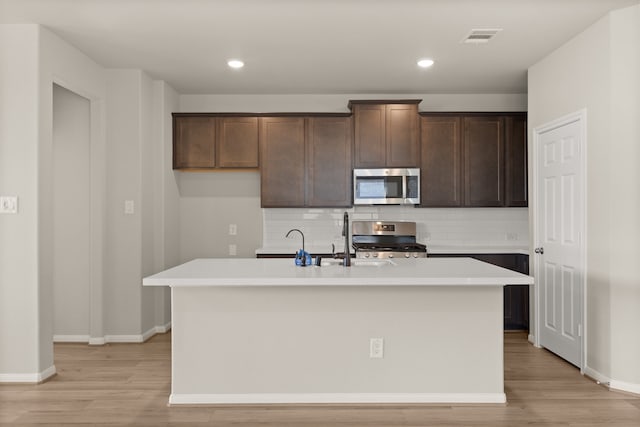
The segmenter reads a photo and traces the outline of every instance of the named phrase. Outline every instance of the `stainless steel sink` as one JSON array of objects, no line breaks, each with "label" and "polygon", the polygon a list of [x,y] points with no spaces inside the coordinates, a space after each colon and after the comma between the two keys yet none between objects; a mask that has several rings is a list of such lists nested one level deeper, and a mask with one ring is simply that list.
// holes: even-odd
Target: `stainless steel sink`
[{"label": "stainless steel sink", "polygon": [[[392,260],[388,259],[351,259],[351,267],[376,267],[395,266],[396,264]],[[343,260],[341,259],[323,258],[321,264],[323,266],[342,266]]]}]

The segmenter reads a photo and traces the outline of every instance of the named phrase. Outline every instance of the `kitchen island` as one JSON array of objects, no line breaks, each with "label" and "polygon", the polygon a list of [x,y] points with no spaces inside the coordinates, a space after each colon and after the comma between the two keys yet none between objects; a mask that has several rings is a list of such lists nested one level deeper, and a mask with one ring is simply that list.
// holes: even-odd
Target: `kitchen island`
[{"label": "kitchen island", "polygon": [[352,267],[333,265],[295,267],[291,259],[197,259],[144,279],[144,286],[170,286],[172,290],[172,388],[169,402],[173,404],[295,403],[502,403],[506,401],[503,384],[502,287],[507,284],[533,284],[533,278],[469,258],[355,261]]}]

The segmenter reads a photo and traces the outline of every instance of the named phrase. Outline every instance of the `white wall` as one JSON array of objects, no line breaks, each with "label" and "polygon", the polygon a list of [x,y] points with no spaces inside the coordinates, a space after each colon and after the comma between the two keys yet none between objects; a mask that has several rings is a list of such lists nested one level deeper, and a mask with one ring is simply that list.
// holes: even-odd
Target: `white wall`
[{"label": "white wall", "polygon": [[89,331],[90,339],[100,339],[104,335],[103,322],[102,290],[103,286],[103,245],[104,225],[103,216],[105,179],[104,175],[105,165],[104,152],[105,148],[104,131],[105,127],[104,104],[105,97],[104,72],[101,66],[45,28],[40,28],[39,70],[40,74],[39,89],[39,144],[38,163],[39,179],[38,186],[39,208],[39,309],[40,357],[46,360],[52,360],[53,284],[54,219],[52,215],[54,195],[53,179],[54,150],[52,129],[53,125],[53,83],[57,84],[89,100],[90,106],[90,214],[91,218],[90,227],[90,316]]},{"label": "white wall", "polygon": [[[155,218],[161,213],[156,211],[154,201],[158,196],[154,193],[155,181],[159,178],[156,174],[155,163],[157,159],[156,153],[158,144],[154,144],[153,136],[154,136],[153,128],[156,124],[153,113],[154,101],[152,80],[147,74],[141,73],[139,94],[140,98],[139,105],[140,137],[140,172],[141,200],[140,204],[141,214],[141,278],[157,272],[155,263],[156,259],[156,243],[161,244],[162,240],[154,234]],[[156,289],[142,288],[141,305],[141,331],[151,331],[155,326]]]},{"label": "white wall", "polygon": [[38,62],[39,29],[34,25],[0,25],[0,195],[19,196],[19,213],[15,215],[0,215],[0,308],[0,381],[37,381],[45,370],[53,364],[51,358],[42,365],[39,360],[38,241],[37,211],[38,207],[37,178],[38,128],[38,81],[39,77]]},{"label": "white wall", "polygon": [[[163,167],[170,164],[171,112],[178,108],[177,94],[164,82],[154,82],[141,71],[108,71],[48,30],[36,25],[0,25],[0,195],[18,196],[20,209],[18,215],[0,215],[0,377],[0,381],[39,381],[55,373],[53,364],[54,284],[61,265],[56,259],[57,245],[69,243],[57,237],[61,231],[55,214],[60,191],[55,185],[72,166],[84,173],[82,196],[90,214],[89,231],[85,222],[74,224],[82,231],[83,247],[89,239],[89,250],[83,254],[90,259],[89,280],[88,326],[85,311],[72,332],[86,334],[93,345],[110,340],[139,340],[153,333],[165,330],[170,321],[170,298],[167,290],[141,291],[142,271],[156,271],[178,263],[177,234],[178,205],[170,202],[178,191],[172,171]],[[68,156],[56,150],[54,138],[54,84],[89,100],[89,155],[72,150]],[[136,214],[126,218],[122,215],[123,203],[127,198],[136,201]],[[85,296],[76,295],[77,301],[65,301],[80,307]],[[158,179],[164,184],[160,196],[156,184]],[[156,236],[155,228],[165,230],[164,236]],[[171,247],[165,251],[163,245],[170,243]],[[107,192],[107,168],[110,186]],[[108,105],[107,92],[113,104]]]},{"label": "white wall", "polygon": [[[179,252],[179,196],[175,173],[172,169],[172,121],[171,112],[178,110],[178,95],[169,85],[161,81],[153,81],[153,121],[152,138],[154,142],[153,156],[154,174],[154,195],[153,208],[156,213],[154,217],[154,235],[156,239],[154,247],[154,270],[158,271],[175,266],[180,263]],[[157,288],[155,292],[155,327],[163,327],[165,331],[171,320],[171,309],[170,288]]]},{"label": "white wall", "polygon": [[53,363],[53,245],[54,239],[53,198],[53,84],[57,83],[91,100],[91,159],[91,295],[97,297],[91,301],[91,335],[102,335],[102,301],[100,295],[102,287],[102,203],[104,180],[104,112],[102,105],[104,98],[104,77],[100,66],[47,30],[35,25],[0,25],[0,64],[1,119],[0,142],[0,194],[18,195],[20,202],[20,211],[17,215],[0,217],[0,233],[3,237],[0,244],[0,314],[0,381],[38,381],[56,372]]},{"label": "white wall", "polygon": [[[180,262],[203,257],[229,257],[228,244],[236,244],[238,257],[254,257],[256,249],[262,245],[262,212],[260,206],[260,180],[258,171],[242,172],[233,171],[229,172],[208,173],[176,172],[179,191],[180,221],[179,233],[180,243]],[[229,224],[237,224],[237,235],[229,236]]]},{"label": "white wall", "polygon": [[58,85],[54,85],[53,92],[53,267],[53,326],[54,340],[89,340],[90,319],[91,249],[90,199],[91,193],[90,182],[90,101]]},{"label": "white wall", "polygon": [[612,358],[611,378],[627,384],[612,384],[640,393],[640,334],[637,329],[640,324],[640,274],[637,268],[640,252],[638,241],[640,234],[640,193],[634,185],[640,181],[640,169],[637,163],[640,157],[640,5],[631,8],[612,12],[610,16],[611,26],[611,138],[612,146],[610,176],[612,193],[610,209],[611,225],[609,241],[610,249],[611,298]]},{"label": "white wall", "polygon": [[[639,180],[637,169],[639,131],[637,119],[640,115],[639,98],[640,63],[638,57],[640,18],[640,5],[611,13],[529,69],[529,129],[533,129],[559,117],[586,108],[587,114],[587,325],[586,372],[630,391],[640,392],[640,336],[636,328],[640,321],[640,276],[634,267],[640,257],[640,250],[637,245],[640,208],[638,193],[632,185]],[[530,159],[534,153],[530,145]]]},{"label": "white wall", "polygon": [[[107,265],[105,295],[107,339],[113,341],[138,341],[156,332],[165,330],[170,321],[169,298],[166,290],[141,287],[141,278],[167,268],[166,262],[177,263],[173,246],[177,246],[177,239],[170,233],[175,233],[178,207],[171,199],[175,193],[175,182],[171,187],[172,170],[166,167],[166,146],[171,144],[170,134],[166,132],[167,121],[171,123],[168,108],[176,101],[171,88],[160,82],[154,83],[148,75],[141,70],[111,69],[107,71],[107,139],[108,145],[107,162],[108,166],[107,211]],[[127,200],[134,201],[134,214],[124,214],[124,205]],[[165,217],[169,218],[169,222],[165,224]],[[167,233],[171,239],[167,242]]]},{"label": "white wall", "polygon": [[[140,195],[139,98],[140,73],[134,70],[107,70],[107,183],[107,205],[106,252],[105,291],[104,295],[106,308],[105,329],[112,335],[126,336],[140,334],[140,323],[139,308],[141,304],[141,292],[138,285],[141,262],[141,242],[140,223],[141,199]],[[128,216],[124,212],[124,204],[127,199],[134,202],[134,214]]]},{"label": "white wall", "polygon": [[420,111],[526,111],[527,105],[527,94],[365,94],[337,94],[329,95],[307,94],[297,95],[180,95],[180,112],[249,112],[253,113],[278,112],[349,112],[348,105],[348,100],[365,99],[423,99],[419,106]]}]

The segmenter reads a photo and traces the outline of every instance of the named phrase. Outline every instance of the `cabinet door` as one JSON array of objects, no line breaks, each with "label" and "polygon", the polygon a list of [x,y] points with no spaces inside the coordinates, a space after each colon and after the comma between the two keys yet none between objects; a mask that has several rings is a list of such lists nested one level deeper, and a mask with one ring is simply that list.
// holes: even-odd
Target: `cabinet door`
[{"label": "cabinet door", "polygon": [[303,207],[305,202],[305,175],[304,118],[294,117],[262,117],[260,121],[260,148],[261,170],[261,207]]},{"label": "cabinet door", "polygon": [[528,205],[527,172],[527,122],[526,115],[516,115],[506,117],[505,122],[505,202],[506,206],[521,207],[525,207]]},{"label": "cabinet door", "polygon": [[307,124],[307,140],[306,144],[307,154],[307,206],[315,207],[326,206],[344,207],[352,205],[351,150],[351,119],[347,117],[309,117]]},{"label": "cabinet door", "polygon": [[465,175],[464,184],[465,206],[504,206],[504,200],[504,171],[504,118],[498,117],[488,117],[464,117],[464,137],[463,141],[464,153],[464,165]]},{"label": "cabinet door", "polygon": [[354,166],[362,168],[373,167],[386,167],[385,122],[385,105],[371,104],[360,104],[354,106],[355,134],[355,153]]},{"label": "cabinet door", "polygon": [[173,169],[188,168],[211,168],[215,167],[215,118],[211,117],[182,116],[173,118]]},{"label": "cabinet door", "polygon": [[217,138],[216,146],[217,150],[217,166],[223,168],[258,168],[258,117],[222,117],[218,119]]},{"label": "cabinet door", "polygon": [[421,206],[462,206],[462,151],[461,128],[462,120],[460,116],[454,115],[450,116],[421,116],[421,148],[422,152],[421,183]]},{"label": "cabinet door", "polygon": [[420,142],[418,136],[418,117],[417,104],[390,104],[386,106],[385,125],[386,159],[385,165],[388,167],[418,167],[420,162]]}]

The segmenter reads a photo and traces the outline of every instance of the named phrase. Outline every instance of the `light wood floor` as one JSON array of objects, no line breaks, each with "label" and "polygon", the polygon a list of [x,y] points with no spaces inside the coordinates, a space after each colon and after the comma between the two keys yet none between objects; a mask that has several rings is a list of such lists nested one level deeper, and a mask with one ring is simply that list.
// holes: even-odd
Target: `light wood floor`
[{"label": "light wood floor", "polygon": [[158,335],[143,344],[114,344],[97,347],[75,344],[55,344],[55,359],[58,375],[48,382],[38,385],[0,385],[0,425],[116,425],[153,426],[174,425],[197,426],[258,425],[263,427],[280,426],[453,426],[519,426],[528,424],[538,426],[640,426],[640,397],[610,391],[582,376],[576,368],[544,350],[535,348],[528,343],[524,333],[506,333],[505,338],[505,384],[508,404],[484,406],[412,405],[309,406],[293,405],[264,406],[168,407],[167,401],[170,389],[170,334]]}]

